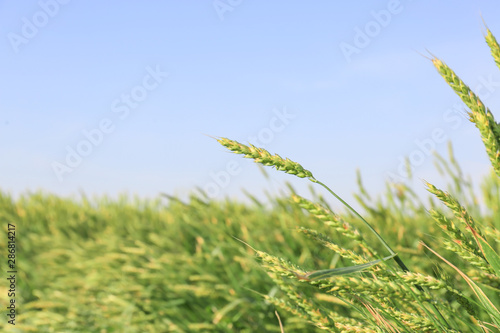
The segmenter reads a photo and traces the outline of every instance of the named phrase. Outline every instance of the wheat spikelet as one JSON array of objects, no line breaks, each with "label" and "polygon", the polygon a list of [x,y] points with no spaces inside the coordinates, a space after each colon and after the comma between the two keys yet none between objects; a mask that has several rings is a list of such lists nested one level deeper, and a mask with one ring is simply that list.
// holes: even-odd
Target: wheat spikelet
[{"label": "wheat spikelet", "polygon": [[456,253],[458,255],[465,261],[471,265],[476,267],[480,269],[484,272],[489,274],[493,274],[493,269],[483,257],[482,254],[478,255],[459,244],[455,242],[444,240],[443,242],[444,248],[451,251]]},{"label": "wheat spikelet", "polygon": [[485,109],[477,110],[479,105],[479,99],[463,81],[456,75],[454,71],[449,68],[446,64],[439,59],[433,57],[432,61],[437,70],[454,91],[455,91],[467,106],[473,111],[482,111],[483,114],[485,114]]},{"label": "wheat spikelet", "polygon": [[296,195],[292,195],[292,200],[302,208],[306,210],[314,216],[326,224],[333,228],[342,235],[352,239],[356,241],[363,249],[367,253],[371,255],[376,255],[376,251],[371,248],[364,240],[360,232],[355,227],[350,224],[346,222],[339,216],[318,204],[313,203],[305,198]]},{"label": "wheat spikelet", "polygon": [[500,68],[500,47],[496,39],[492,33],[489,29],[487,29],[487,33],[485,37],[485,39],[487,43],[491,50],[491,53],[498,67]]},{"label": "wheat spikelet", "polygon": [[379,331],[371,328],[360,326],[362,325],[357,326],[348,324],[341,323],[337,323],[336,326],[340,331],[342,333],[352,332],[359,333],[375,333]]},{"label": "wheat spikelet", "polygon": [[[289,299],[293,301],[295,305],[294,312],[299,312],[302,317],[306,319],[311,323],[322,329],[329,330],[334,327],[335,323],[334,320],[323,311],[319,309],[318,304],[298,293],[291,284],[287,284],[276,272],[268,271],[268,274],[275,283],[279,286],[281,290],[285,292]],[[276,304],[278,304],[282,307],[290,308],[291,306],[288,302],[279,300]],[[344,321],[342,317],[341,321]]]},{"label": "wheat spikelet", "polygon": [[[409,293],[409,288],[405,285],[398,283],[395,281],[385,281],[377,279],[373,279],[360,276],[338,276],[328,282],[321,284],[321,288],[326,290],[326,292],[333,295],[344,294],[354,294],[363,295],[380,298],[381,299],[388,297],[402,301],[407,300],[414,300]],[[420,294],[420,292],[415,289],[413,292]]]},{"label": "wheat spikelet", "polygon": [[401,322],[408,328],[415,332],[433,332],[435,328],[433,322],[426,318],[422,316],[413,313],[409,313],[401,311],[395,309],[391,309],[390,313]]},{"label": "wheat spikelet", "polygon": [[467,251],[477,256],[482,257],[482,254],[475,241],[471,237],[467,237],[452,221],[447,218],[441,213],[431,208],[430,214],[437,223],[446,234],[449,235],[454,242],[464,250],[460,252]]},{"label": "wheat spikelet", "polygon": [[[466,224],[468,232],[472,228],[483,238],[485,238],[483,234],[478,226],[474,220],[469,214],[465,208],[452,196],[447,192],[442,191],[433,185],[426,182],[427,190],[431,193],[435,195],[448,207],[452,210],[455,216]],[[478,255],[480,252],[476,245]]]},{"label": "wheat spikelet", "polygon": [[490,237],[490,238],[498,243],[500,243],[500,230],[492,228],[493,227],[486,227],[484,231],[486,232],[484,233]]},{"label": "wheat spikelet", "polygon": [[304,310],[299,307],[281,299],[267,295],[263,295],[264,299],[274,305],[281,308],[286,311],[300,318],[307,320],[308,318],[307,314],[304,311]]},{"label": "wheat spikelet", "polygon": [[339,254],[339,255],[352,261],[356,264],[364,264],[370,261],[366,259],[350,250],[343,248],[332,242],[329,238],[315,230],[310,229],[302,227],[298,228],[297,227],[297,231],[303,233],[310,238],[315,240],[327,248]]},{"label": "wheat spikelet", "polygon": [[286,172],[287,173],[295,175],[301,178],[314,178],[311,172],[305,169],[298,163],[287,158],[285,159],[276,154],[272,155],[265,149],[256,147],[252,145],[247,146],[236,141],[225,138],[220,138],[216,140],[226,148],[237,154],[242,154],[246,158],[254,159],[255,162],[267,166],[274,166],[277,170]]},{"label": "wheat spikelet", "polygon": [[439,280],[433,277],[424,275],[420,273],[408,272],[395,272],[398,276],[406,282],[412,285],[419,284],[419,285],[429,287],[427,288],[437,290],[441,289],[445,289],[449,286],[446,282]]},{"label": "wheat spikelet", "polygon": [[257,255],[263,262],[265,268],[272,272],[280,274],[281,276],[294,277],[298,274],[303,275],[307,273],[303,270],[281,258],[276,257],[261,251],[257,251]]},{"label": "wheat spikelet", "polygon": [[483,272],[485,271],[473,270],[468,270],[467,275],[473,280],[481,283],[491,288],[492,288],[496,289],[500,291],[500,277],[494,274]]},{"label": "wheat spikelet", "polygon": [[473,93],[469,87],[443,62],[437,58],[433,58],[432,61],[437,70],[454,91],[455,91],[470,110],[469,116],[471,121],[475,123],[476,126],[479,130],[488,155],[498,176],[500,176],[500,131],[499,124],[496,123],[492,114],[489,109],[487,109],[477,95]]}]

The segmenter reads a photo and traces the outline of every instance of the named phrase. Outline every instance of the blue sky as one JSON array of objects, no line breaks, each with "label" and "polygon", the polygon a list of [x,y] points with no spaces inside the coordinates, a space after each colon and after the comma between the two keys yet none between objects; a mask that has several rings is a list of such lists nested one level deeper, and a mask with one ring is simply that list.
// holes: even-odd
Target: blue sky
[{"label": "blue sky", "polygon": [[430,51],[451,66],[481,97],[499,119],[500,75],[484,42],[482,17],[496,36],[500,36],[500,4],[494,1],[404,1],[339,2],[329,1],[254,2],[242,0],[196,1],[15,1],[0,2],[2,67],[0,85],[0,178],[2,190],[16,195],[37,189],[62,195],[134,193],[142,197],[155,197],[161,192],[184,196],[198,187],[206,190],[212,197],[241,196],[242,187],[258,195],[264,190],[277,194],[287,180],[305,192],[309,182],[268,169],[271,181],[266,180],[252,162],[225,151],[210,135],[250,142],[296,161],[348,200],[356,189],[355,170],[360,169],[369,192],[379,194],[390,175],[398,175],[403,156],[412,156],[416,187],[423,187],[420,178],[440,185],[439,175],[434,171],[430,148],[446,154],[446,143],[451,140],[461,166],[478,181],[490,168],[476,128],[463,117],[464,108],[424,54]]}]

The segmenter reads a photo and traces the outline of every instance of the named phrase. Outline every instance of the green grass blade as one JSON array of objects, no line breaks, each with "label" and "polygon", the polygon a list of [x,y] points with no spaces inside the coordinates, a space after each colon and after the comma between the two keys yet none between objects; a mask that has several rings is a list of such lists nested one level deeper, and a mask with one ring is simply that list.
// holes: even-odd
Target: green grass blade
[{"label": "green grass blade", "polygon": [[336,268],[332,269],[320,270],[310,272],[304,275],[300,275],[296,274],[300,279],[304,279],[309,281],[313,281],[323,279],[325,279],[336,276],[340,276],[362,271],[383,261],[391,259],[398,254],[395,253],[382,259],[375,260],[367,263],[353,266]]},{"label": "green grass blade", "polygon": [[477,235],[477,239],[479,243],[484,256],[491,266],[495,272],[495,273],[499,278],[500,276],[500,257],[491,246],[485,239]]}]

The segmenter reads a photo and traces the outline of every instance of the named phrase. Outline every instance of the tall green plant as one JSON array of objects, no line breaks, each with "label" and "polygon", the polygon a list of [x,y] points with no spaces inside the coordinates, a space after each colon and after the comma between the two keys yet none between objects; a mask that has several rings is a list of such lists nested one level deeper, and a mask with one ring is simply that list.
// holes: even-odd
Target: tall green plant
[{"label": "tall green plant", "polygon": [[[452,210],[454,217],[450,217],[436,209],[430,211],[431,216],[448,237],[442,240],[445,249],[450,250],[462,261],[461,267],[468,267],[467,273],[429,247],[426,247],[447,264],[437,276],[411,272],[399,256],[373,226],[345,201],[298,163],[278,155],[272,155],[267,150],[225,138],[218,138],[218,142],[231,151],[262,164],[321,185],[361,220],[389,254],[383,258],[379,253],[379,246],[368,242],[357,228],[323,206],[296,195],[292,196],[291,201],[331,228],[342,239],[354,245],[360,252],[343,247],[329,237],[311,229],[298,227],[297,230],[316,242],[335,252],[337,256],[353,264],[342,267],[308,271],[283,259],[262,251],[254,250],[268,274],[284,292],[285,298],[266,295],[266,300],[310,322],[317,327],[332,332],[375,332],[379,331],[392,332],[455,332],[462,331],[479,332],[500,330],[500,313],[498,309],[500,286],[500,259],[497,253],[500,232],[493,226],[487,226],[485,233],[482,227],[452,195],[427,183],[428,190]],[[500,124],[495,121],[492,113],[446,64],[434,57],[432,61],[441,75],[470,109],[469,118],[478,128],[495,173],[500,177]],[[496,63],[500,68],[500,47],[488,28],[486,39]],[[451,276],[463,278],[468,288],[456,288]],[[298,287],[300,283],[308,285],[310,289]],[[397,263],[398,268],[390,264],[391,258]]]}]

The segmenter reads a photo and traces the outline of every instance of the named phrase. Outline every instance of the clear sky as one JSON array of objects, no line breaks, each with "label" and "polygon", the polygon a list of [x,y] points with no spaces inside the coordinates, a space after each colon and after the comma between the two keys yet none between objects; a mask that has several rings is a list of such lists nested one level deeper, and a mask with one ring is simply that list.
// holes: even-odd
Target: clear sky
[{"label": "clear sky", "polygon": [[446,154],[446,142],[453,141],[458,161],[467,173],[478,179],[488,171],[489,164],[476,128],[463,117],[464,107],[424,55],[430,52],[446,62],[476,91],[499,119],[500,72],[495,66],[483,37],[485,31],[482,19],[500,39],[500,4],[496,1],[251,1],[239,0],[195,1],[76,1],[58,0],[22,1],[0,1],[1,28],[0,133],[0,190],[15,194],[39,190],[63,195],[128,193],[151,198],[162,192],[183,196],[199,187],[214,197],[242,196],[242,187],[257,195],[264,190],[277,193],[286,179],[305,192],[309,182],[268,169],[271,181],[266,180],[252,162],[228,152],[209,136],[221,136],[260,146],[296,161],[348,200],[356,189],[355,170],[360,169],[369,192],[378,194],[391,175],[403,176],[401,165],[404,155],[412,158],[417,187],[423,187],[418,178],[439,184],[430,154],[431,148]]}]

